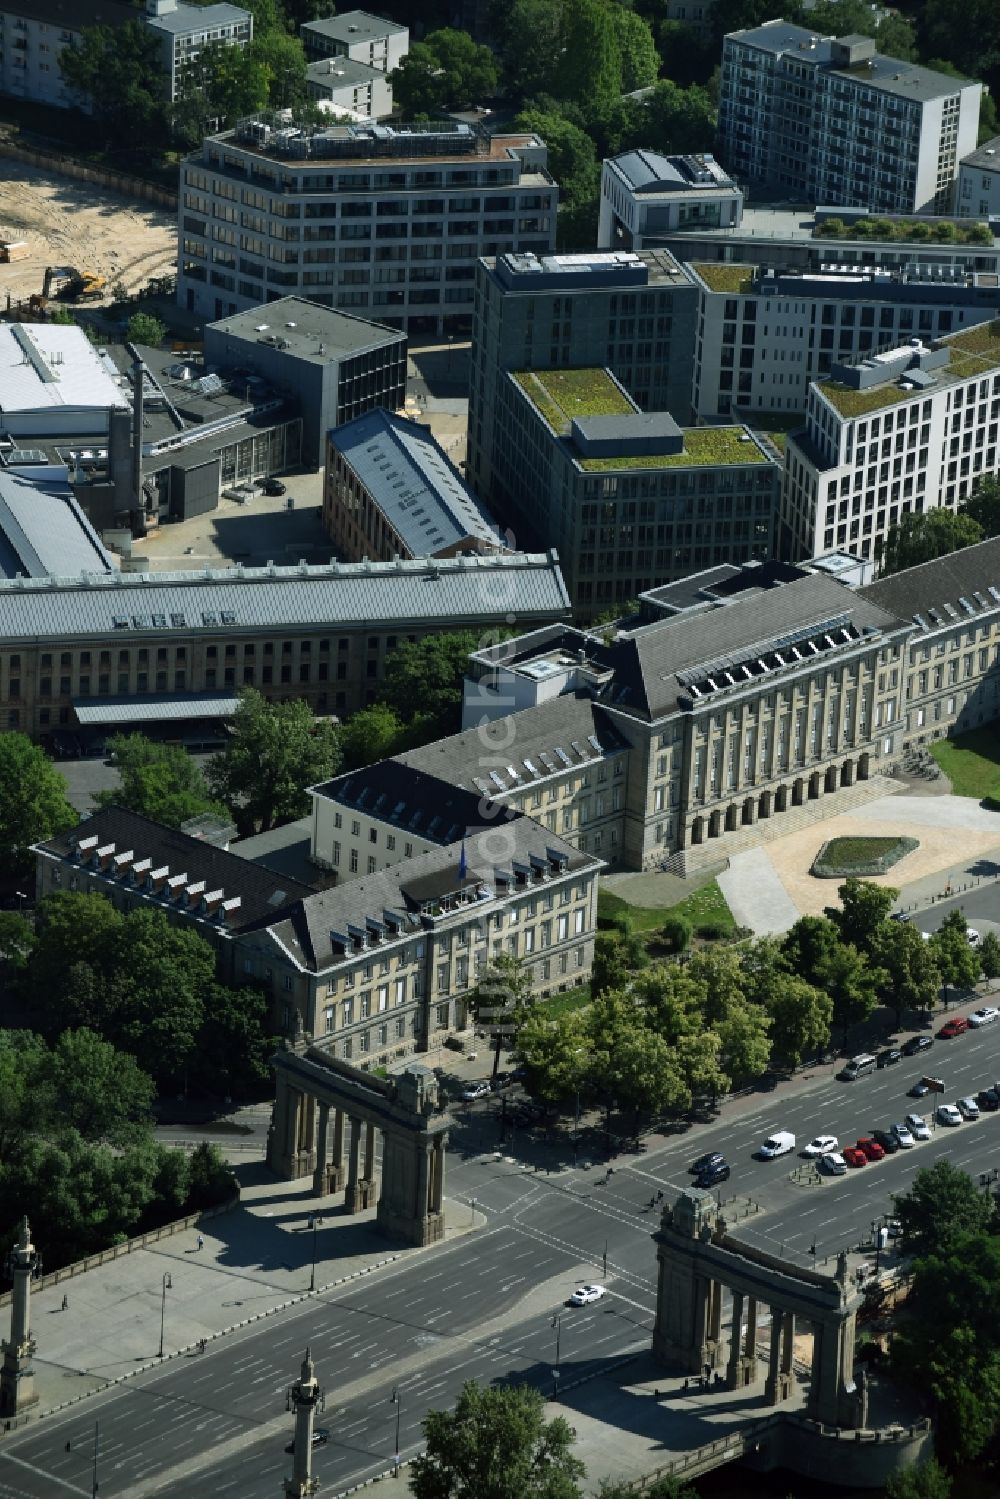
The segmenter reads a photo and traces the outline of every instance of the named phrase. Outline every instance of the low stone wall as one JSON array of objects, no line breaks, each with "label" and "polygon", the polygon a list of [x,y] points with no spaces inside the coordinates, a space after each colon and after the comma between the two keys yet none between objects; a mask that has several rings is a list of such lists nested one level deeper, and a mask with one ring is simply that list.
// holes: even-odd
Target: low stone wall
[{"label": "low stone wall", "polygon": [[[58,1284],[103,1264],[147,1247],[227,1212],[239,1204],[240,1196],[239,1189],[237,1185],[234,1194],[226,1202],[163,1225],[159,1228],[112,1246],[82,1260],[63,1267],[32,1282],[33,1293]],[[12,1291],[6,1291],[0,1297],[0,1307],[9,1306],[12,1298]]]},{"label": "low stone wall", "polygon": [[44,171],[105,187],[126,196],[151,202],[176,211],[178,200],[177,193],[140,178],[99,166],[93,166],[53,152],[48,152],[26,146],[11,137],[0,134],[0,156],[16,159]]}]

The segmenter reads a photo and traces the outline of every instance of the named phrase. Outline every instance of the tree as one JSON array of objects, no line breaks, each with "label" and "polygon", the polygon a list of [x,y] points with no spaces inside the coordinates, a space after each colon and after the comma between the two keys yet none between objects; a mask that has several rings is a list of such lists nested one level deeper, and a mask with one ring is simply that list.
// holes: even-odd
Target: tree
[{"label": "tree", "polygon": [[946,1471],[933,1457],[918,1464],[907,1466],[888,1477],[885,1492],[885,1499],[952,1499],[952,1479]]},{"label": "tree", "polygon": [[944,984],[963,989],[972,988],[980,976],[981,968],[978,951],[968,941],[966,920],[962,909],[957,909],[949,913],[931,939],[928,945],[931,949]]},{"label": "tree", "polygon": [[1000,65],[1000,18],[993,0],[925,0],[918,22],[921,54],[934,60],[933,67],[940,58],[951,64],[959,71],[959,76],[990,78]]},{"label": "tree", "polygon": [[23,915],[14,912],[2,911],[0,915],[0,956],[15,972],[23,969],[36,944],[35,930],[31,923]]},{"label": "tree", "polygon": [[464,677],[470,653],[480,647],[481,641],[474,631],[428,635],[416,642],[402,641],[395,649],[387,664],[384,686],[384,699],[406,722],[424,715],[440,736],[456,730],[460,725]]},{"label": "tree", "polygon": [[[656,1480],[642,1490],[643,1499],[698,1499],[698,1494],[692,1485],[675,1476],[667,1476]],[[603,1480],[594,1499],[634,1499],[636,1491],[630,1482],[621,1480]],[[928,1496],[928,1499],[936,1499],[936,1496]]]},{"label": "tree", "polygon": [[744,953],[743,964],[750,996],[769,1016],[771,1021],[772,1053],[771,1060],[777,1065],[792,1069],[806,1056],[820,1051],[829,1043],[833,1009],[832,1001],[828,994],[790,970],[779,943],[774,939],[764,939],[755,943]]},{"label": "tree", "polygon": [[656,84],[649,99],[640,104],[636,119],[639,135],[648,145],[667,153],[685,153],[703,151],[709,148],[714,140],[716,124],[716,108],[707,90],[697,85],[681,88],[669,79],[663,79]]},{"label": "tree", "polygon": [[390,75],[395,105],[405,118],[412,119],[422,114],[435,114],[451,109],[466,108],[485,98],[494,97],[498,80],[498,70],[493,54],[488,47],[478,45],[467,32],[448,27],[427,34],[422,42],[414,42],[400,64]]},{"label": "tree", "polygon": [[932,1010],[940,993],[941,977],[931,944],[925,941],[920,931],[912,923],[885,923],[885,929],[876,942],[873,957],[887,977],[882,993],[886,1003],[893,1009],[897,1028],[902,1024],[904,1011]]},{"label": "tree", "polygon": [[164,342],[167,332],[166,324],[156,317],[145,312],[136,312],[130,316],[127,326],[127,337],[131,342],[152,347],[157,347]]},{"label": "tree", "polygon": [[661,1034],[647,1026],[643,1010],[631,996],[620,991],[610,991],[594,1001],[587,1016],[587,1027],[594,1052],[589,1081],[590,1088],[603,1104],[609,1118],[615,1108],[630,1116],[633,1127],[637,1129],[641,1119],[655,1117],[669,1110],[681,1110],[690,1107],[691,1093],[679,1069],[673,1049]]},{"label": "tree", "polygon": [[165,98],[159,36],[139,18],[113,30],[107,26],[84,27],[76,44],[59,50],[58,65],[67,85],[87,102],[94,122],[109,143],[140,142],[146,145],[167,140],[168,107]]},{"label": "tree", "polygon": [[407,737],[406,729],[395,710],[384,703],[376,703],[356,712],[338,728],[338,738],[343,761],[343,770],[349,770],[369,765],[398,753],[404,747]]},{"label": "tree", "polygon": [[49,1053],[44,1040],[32,1031],[0,1028],[0,1166],[17,1158],[31,1136],[37,1133],[51,1113],[47,1076]]},{"label": "tree", "polygon": [[247,57],[251,64],[262,69],[267,81],[267,105],[273,109],[291,108],[304,103],[308,96],[306,80],[306,57],[301,39],[281,30],[272,30],[256,34],[248,50]]},{"label": "tree", "polygon": [[[978,952],[982,975],[988,979],[1000,977],[1000,938],[994,931],[989,931],[983,937]],[[0,936],[0,950],[2,950],[2,936]]]},{"label": "tree", "polygon": [[933,1166],[918,1169],[909,1191],[893,1198],[895,1212],[901,1227],[901,1244],[904,1251],[918,1257],[934,1255],[946,1257],[955,1253],[956,1247],[970,1236],[988,1232],[995,1222],[996,1208],[993,1199],[974,1184],[967,1172],[955,1167],[945,1158],[938,1158]]},{"label": "tree", "polygon": [[62,890],[47,895],[38,905],[35,948],[28,958],[20,989],[37,1017],[38,1027],[44,1035],[57,1036],[62,1029],[85,1025],[100,1030],[101,1015],[95,1012],[109,945],[122,926],[123,918],[110,901],[93,892]]},{"label": "tree", "polygon": [[537,1390],[524,1386],[481,1389],[474,1381],[465,1384],[453,1411],[429,1411],[423,1421],[426,1450],[414,1460],[410,1472],[410,1489],[415,1499],[582,1499],[578,1481],[584,1475],[584,1465],[572,1454],[573,1434],[568,1422],[561,1415],[546,1423],[543,1398]]},{"label": "tree", "polygon": [[656,82],[660,68],[660,60],[651,29],[647,21],[633,11],[616,5],[612,11],[616,32],[616,36],[621,68],[620,89],[626,93],[652,86]]},{"label": "tree", "polygon": [[64,1031],[52,1051],[49,1067],[50,1089],[53,1109],[52,1120],[77,1131],[84,1139],[120,1147],[143,1138],[152,1120],[151,1111],[154,1095],[152,1079],[139,1066],[132,1056],[118,1050],[90,1030]]},{"label": "tree", "polygon": [[547,144],[549,169],[560,188],[560,210],[573,211],[591,205],[596,207],[600,178],[600,168],[594,142],[584,130],[558,113],[529,108],[518,116],[515,123],[517,129],[536,132]]},{"label": "tree", "polygon": [[243,829],[265,831],[279,823],[303,816],[310,806],[306,787],[334,775],[341,761],[335,726],[325,721],[314,719],[308,704],[300,699],[270,704],[255,688],[243,691],[226,748],[208,764],[207,779],[211,792],[226,803]]},{"label": "tree", "polygon": [[530,971],[517,957],[503,953],[494,960],[468,996],[466,1003],[478,1026],[490,1035],[494,1051],[493,1078],[498,1074],[500,1056],[503,1049],[512,1049],[520,1026],[533,1005],[534,997]]},{"label": "tree", "polygon": [[554,84],[556,97],[578,104],[588,124],[606,119],[622,94],[622,59],[614,7],[609,0],[563,0],[561,30],[561,51]]},{"label": "tree", "polygon": [[260,990],[249,988],[233,989],[215,982],[208,987],[203,1000],[203,1019],[192,1064],[206,1091],[229,1098],[261,1098],[271,1083],[270,1058],[277,1049],[278,1040],[270,1027],[270,998]]},{"label": "tree", "polygon": [[160,910],[139,908],[128,913],[108,944],[102,1034],[135,1055],[140,1064],[161,1084],[183,1084],[196,1050],[204,1015],[204,1004],[214,978],[215,956],[211,946],[192,928],[174,926]]},{"label": "tree", "polygon": [[829,918],[805,916],[799,919],[789,931],[782,945],[784,956],[792,970],[829,995],[833,1003],[832,1023],[840,1028],[845,1039],[851,1026],[867,1019],[877,1004],[878,989],[885,979],[882,971],[870,967],[864,956],[853,945],[841,942],[839,930]]},{"label": "tree", "polygon": [[80,819],[66,798],[66,784],[41,749],[21,733],[4,732],[0,738],[0,873],[16,877],[31,869],[30,845],[34,842],[50,838],[74,826]]},{"label": "tree", "polygon": [[907,512],[900,521],[889,528],[881,561],[882,575],[895,573],[948,554],[982,540],[981,526],[967,514],[954,512],[942,507],[923,513]]},{"label": "tree", "polygon": [[890,912],[899,892],[891,887],[882,887],[855,877],[850,877],[837,889],[841,904],[840,908],[827,908],[824,914],[832,920],[844,942],[852,943],[858,950],[869,956],[874,952],[881,938]]},{"label": "tree", "polygon": [[560,54],[561,0],[495,0],[490,19],[492,32],[496,36],[505,93],[510,99],[521,100],[552,92],[554,75]]},{"label": "tree", "polygon": [[985,538],[1000,536],[1000,479],[993,475],[988,475],[977,480],[972,493],[962,506],[960,513],[968,516],[979,525]]},{"label": "tree", "polygon": [[529,1011],[517,1033],[516,1052],[519,1062],[527,1071],[526,1088],[530,1096],[551,1104],[562,1104],[574,1099],[578,1092],[586,1090],[592,1061],[591,1040],[580,1010],[562,1012],[553,1019],[534,1011]]},{"label": "tree", "polygon": [[154,742],[138,733],[111,737],[108,746],[112,763],[119,772],[120,786],[99,792],[93,797],[97,806],[119,805],[172,827],[178,827],[187,819],[210,811],[225,816],[226,808],[211,799],[202,773],[197,764],[182,747]]},{"label": "tree", "polygon": [[591,990],[595,996],[608,990],[625,988],[635,972],[645,967],[649,960],[642,939],[633,933],[623,937],[615,932],[599,932],[596,937],[591,979]]}]

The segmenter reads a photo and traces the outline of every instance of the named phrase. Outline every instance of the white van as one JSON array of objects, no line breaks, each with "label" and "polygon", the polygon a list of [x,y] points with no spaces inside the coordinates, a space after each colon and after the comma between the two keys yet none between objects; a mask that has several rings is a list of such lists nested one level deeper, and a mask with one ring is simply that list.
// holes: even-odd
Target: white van
[{"label": "white van", "polygon": [[781,1156],[794,1150],[796,1143],[796,1138],[794,1134],[789,1132],[778,1131],[769,1136],[759,1149],[759,1158],[769,1160]]},{"label": "white van", "polygon": [[862,1053],[852,1058],[847,1062],[840,1075],[843,1080],[854,1080],[876,1069],[877,1058],[873,1054]]}]

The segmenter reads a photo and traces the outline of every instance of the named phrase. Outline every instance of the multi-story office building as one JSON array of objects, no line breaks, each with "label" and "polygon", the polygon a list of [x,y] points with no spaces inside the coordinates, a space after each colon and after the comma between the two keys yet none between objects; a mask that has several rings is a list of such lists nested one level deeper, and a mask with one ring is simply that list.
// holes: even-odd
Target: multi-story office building
[{"label": "multi-story office building", "polygon": [[547,171],[545,143],[528,133],[491,136],[460,122],[440,122],[406,127],[290,124],[278,117],[245,119],[236,129],[206,139],[200,151],[183,162],[180,170],[178,300],[186,309],[215,319],[295,292],[328,305],[359,312],[408,331],[463,332],[471,328],[477,258],[514,251],[547,252],[554,245],[558,188]]},{"label": "multi-story office building", "polygon": [[320,102],[324,109],[335,115],[360,120],[387,118],[394,111],[392,85],[386,73],[380,69],[345,57],[333,57],[308,63],[306,71],[306,88],[308,96]]},{"label": "multi-story office building", "polygon": [[862,36],[821,37],[779,19],[729,34],[724,38],[719,107],[719,151],[724,165],[740,181],[754,182],[780,197],[815,204],[835,204],[886,212],[937,214],[950,210],[959,161],[976,146],[982,86],[877,54],[874,41]]},{"label": "multi-story office building", "polygon": [[386,75],[398,67],[409,48],[408,27],[359,10],[354,10],[301,24],[299,33],[308,61],[312,62],[337,57],[374,68]]},{"label": "multi-story office building", "polygon": [[804,557],[843,547],[877,561],[890,528],[907,512],[923,513],[943,505],[954,510],[970,493],[978,477],[997,472],[1000,411],[1000,322],[985,323],[924,346],[919,341],[876,355],[856,365],[834,365],[829,379],[811,385],[804,431],[788,437],[780,543],[783,556]]},{"label": "multi-story office building", "polygon": [[204,326],[204,358],[210,368],[225,371],[240,369],[268,386],[294,395],[302,414],[302,463],[315,470],[324,466],[327,431],[379,406],[395,411],[405,404],[407,353],[407,337],[397,329],[299,297],[288,296]]},{"label": "multi-story office building", "polygon": [[778,454],[743,427],[680,428],[667,412],[642,413],[608,369],[510,371],[498,386],[492,496],[496,512],[521,546],[523,536],[538,536],[557,549],[576,613],[584,619],[626,602],[657,584],[726,560],[766,560],[774,551],[781,471]]},{"label": "multi-story office building", "polygon": [[814,271],[780,270],[748,264],[690,264],[687,268],[701,287],[693,392],[694,413],[701,419],[731,414],[805,413],[809,381],[827,377],[835,363],[846,363],[913,338],[930,339],[995,317],[1000,310],[1000,282],[994,273],[916,266],[896,270],[844,265],[834,260]]},{"label": "multi-story office building", "polygon": [[165,85],[170,100],[176,100],[186,69],[195,62],[206,45],[246,47],[253,40],[253,19],[250,12],[232,4],[186,4],[181,0],[145,0],[145,21],[159,41]]},{"label": "multi-story office building", "polygon": [[466,998],[491,961],[501,954],[518,957],[538,996],[571,989],[589,977],[596,924],[599,859],[575,848],[528,817],[515,815],[457,841],[442,842],[332,889],[316,892],[289,878],[120,808],[107,808],[36,848],[37,894],[66,889],[97,892],[121,908],[162,910],[171,921],[193,928],[215,948],[223,980],[260,989],[270,998],[274,1027],[290,1039],[304,1032],[321,1039],[331,1054],[365,1067],[424,1050],[470,1025]]},{"label": "multi-story office building", "polygon": [[270,699],[303,698],[317,714],[348,714],[376,699],[388,658],[397,644],[438,630],[494,629],[512,619],[539,623],[568,617],[569,601],[555,557],[498,554],[433,561],[248,568],[215,571],[0,579],[0,726],[39,736],[61,727],[143,726],[168,721],[223,719],[233,713],[240,688],[253,685]]},{"label": "multi-story office building", "polygon": [[329,432],[322,518],[340,557],[349,561],[452,556],[462,553],[493,553],[505,545],[500,529],[469,489],[428,427],[384,410],[374,410]]},{"label": "multi-story office building", "polygon": [[672,230],[692,228],[733,228],[739,225],[743,207],[743,193],[710,154],[667,156],[649,149],[636,149],[603,161],[599,210],[598,249],[638,250],[662,247],[664,235]]},{"label": "multi-story office building", "polygon": [[497,446],[498,392],[508,370],[608,366],[643,411],[669,410],[680,422],[689,418],[698,291],[695,283],[678,261],[666,252],[644,251],[562,256],[506,255],[479,262],[471,356],[467,470],[471,484],[488,504],[492,499]]},{"label": "multi-story office building", "polygon": [[992,221],[1000,219],[1000,137],[995,137],[965,156],[960,163],[955,198],[954,211],[961,217]]}]

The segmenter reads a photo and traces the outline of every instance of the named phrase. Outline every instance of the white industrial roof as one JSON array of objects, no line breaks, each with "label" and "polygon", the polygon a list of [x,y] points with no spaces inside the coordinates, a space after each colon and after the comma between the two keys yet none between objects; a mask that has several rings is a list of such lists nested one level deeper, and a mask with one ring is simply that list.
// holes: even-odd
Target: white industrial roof
[{"label": "white industrial roof", "polygon": [[16,434],[18,414],[60,409],[125,407],[129,404],[119,384],[108,372],[103,362],[81,328],[71,325],[10,323],[0,325],[0,411],[5,425]]}]

